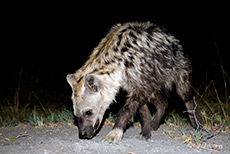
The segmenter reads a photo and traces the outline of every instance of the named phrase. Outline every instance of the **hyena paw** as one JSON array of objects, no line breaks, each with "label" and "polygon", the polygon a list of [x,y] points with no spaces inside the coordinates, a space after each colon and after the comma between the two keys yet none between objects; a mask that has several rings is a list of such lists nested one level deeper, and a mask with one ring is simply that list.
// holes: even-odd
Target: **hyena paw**
[{"label": "hyena paw", "polygon": [[152,130],[156,131],[159,127],[159,125],[152,125]]},{"label": "hyena paw", "polygon": [[123,133],[123,130],[117,128],[112,130],[111,130],[109,134],[102,140],[103,142],[116,143],[120,141],[122,137]]},{"label": "hyena paw", "polygon": [[140,139],[145,140],[147,140],[151,138],[151,131],[142,131],[140,134]]},{"label": "hyena paw", "polygon": [[151,125],[152,129],[152,130],[156,131],[159,127],[159,122],[152,121]]}]

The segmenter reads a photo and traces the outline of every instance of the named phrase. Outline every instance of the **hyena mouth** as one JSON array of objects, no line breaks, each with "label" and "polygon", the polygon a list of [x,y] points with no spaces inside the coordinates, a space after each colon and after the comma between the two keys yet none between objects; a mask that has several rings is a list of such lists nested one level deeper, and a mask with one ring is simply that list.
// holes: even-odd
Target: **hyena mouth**
[{"label": "hyena mouth", "polygon": [[98,118],[94,127],[95,132],[98,128],[99,126],[99,120]]},{"label": "hyena mouth", "polygon": [[100,121],[99,123],[99,119],[98,118],[93,128],[92,126],[85,127],[79,130],[79,138],[82,139],[91,139],[96,135],[98,131]]}]

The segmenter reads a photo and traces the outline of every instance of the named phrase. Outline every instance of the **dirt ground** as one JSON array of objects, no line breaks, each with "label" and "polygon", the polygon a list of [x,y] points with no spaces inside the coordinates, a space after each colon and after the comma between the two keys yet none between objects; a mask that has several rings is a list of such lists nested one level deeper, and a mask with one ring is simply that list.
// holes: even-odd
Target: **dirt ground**
[{"label": "dirt ground", "polygon": [[67,153],[82,154],[142,154],[165,153],[177,154],[178,153],[209,153],[230,153],[230,131],[224,131],[198,146],[194,144],[190,140],[189,136],[192,130],[192,127],[170,127],[164,124],[156,131],[152,131],[152,138],[148,141],[139,139],[140,127],[136,124],[128,129],[124,134],[123,139],[118,144],[110,143],[106,143],[101,141],[111,129],[111,126],[103,126],[100,132],[91,140],[80,140],[78,137],[78,131],[77,127],[71,124],[56,124],[48,126],[36,127],[30,125],[24,126],[0,128],[0,154],[17,154],[21,153],[26,154],[63,154]]}]

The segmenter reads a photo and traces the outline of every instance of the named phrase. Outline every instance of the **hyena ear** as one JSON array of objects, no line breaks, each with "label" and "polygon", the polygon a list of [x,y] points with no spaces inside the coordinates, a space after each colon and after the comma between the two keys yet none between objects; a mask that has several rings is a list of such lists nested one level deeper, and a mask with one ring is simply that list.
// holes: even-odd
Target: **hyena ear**
[{"label": "hyena ear", "polygon": [[67,80],[71,87],[73,88],[73,85],[76,84],[76,76],[73,74],[68,74],[66,77]]},{"label": "hyena ear", "polygon": [[86,86],[90,91],[95,92],[97,92],[101,90],[103,86],[103,82],[98,78],[94,75],[88,75],[84,77],[85,84],[85,88]]}]

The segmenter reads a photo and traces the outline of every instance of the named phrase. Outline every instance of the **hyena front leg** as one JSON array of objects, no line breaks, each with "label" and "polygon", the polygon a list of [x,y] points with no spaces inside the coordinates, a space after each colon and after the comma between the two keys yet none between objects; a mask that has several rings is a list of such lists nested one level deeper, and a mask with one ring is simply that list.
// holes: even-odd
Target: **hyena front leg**
[{"label": "hyena front leg", "polygon": [[108,142],[113,142],[115,143],[121,140],[124,131],[129,123],[133,122],[134,116],[139,106],[139,101],[138,103],[135,98],[134,100],[131,96],[127,101],[126,103],[121,109],[118,113],[114,128],[110,131],[108,135],[102,140]]},{"label": "hyena front leg", "polygon": [[150,126],[151,118],[151,114],[147,105],[145,104],[139,109],[140,121],[142,127],[141,130],[141,138],[147,139],[151,138],[151,124]]}]

